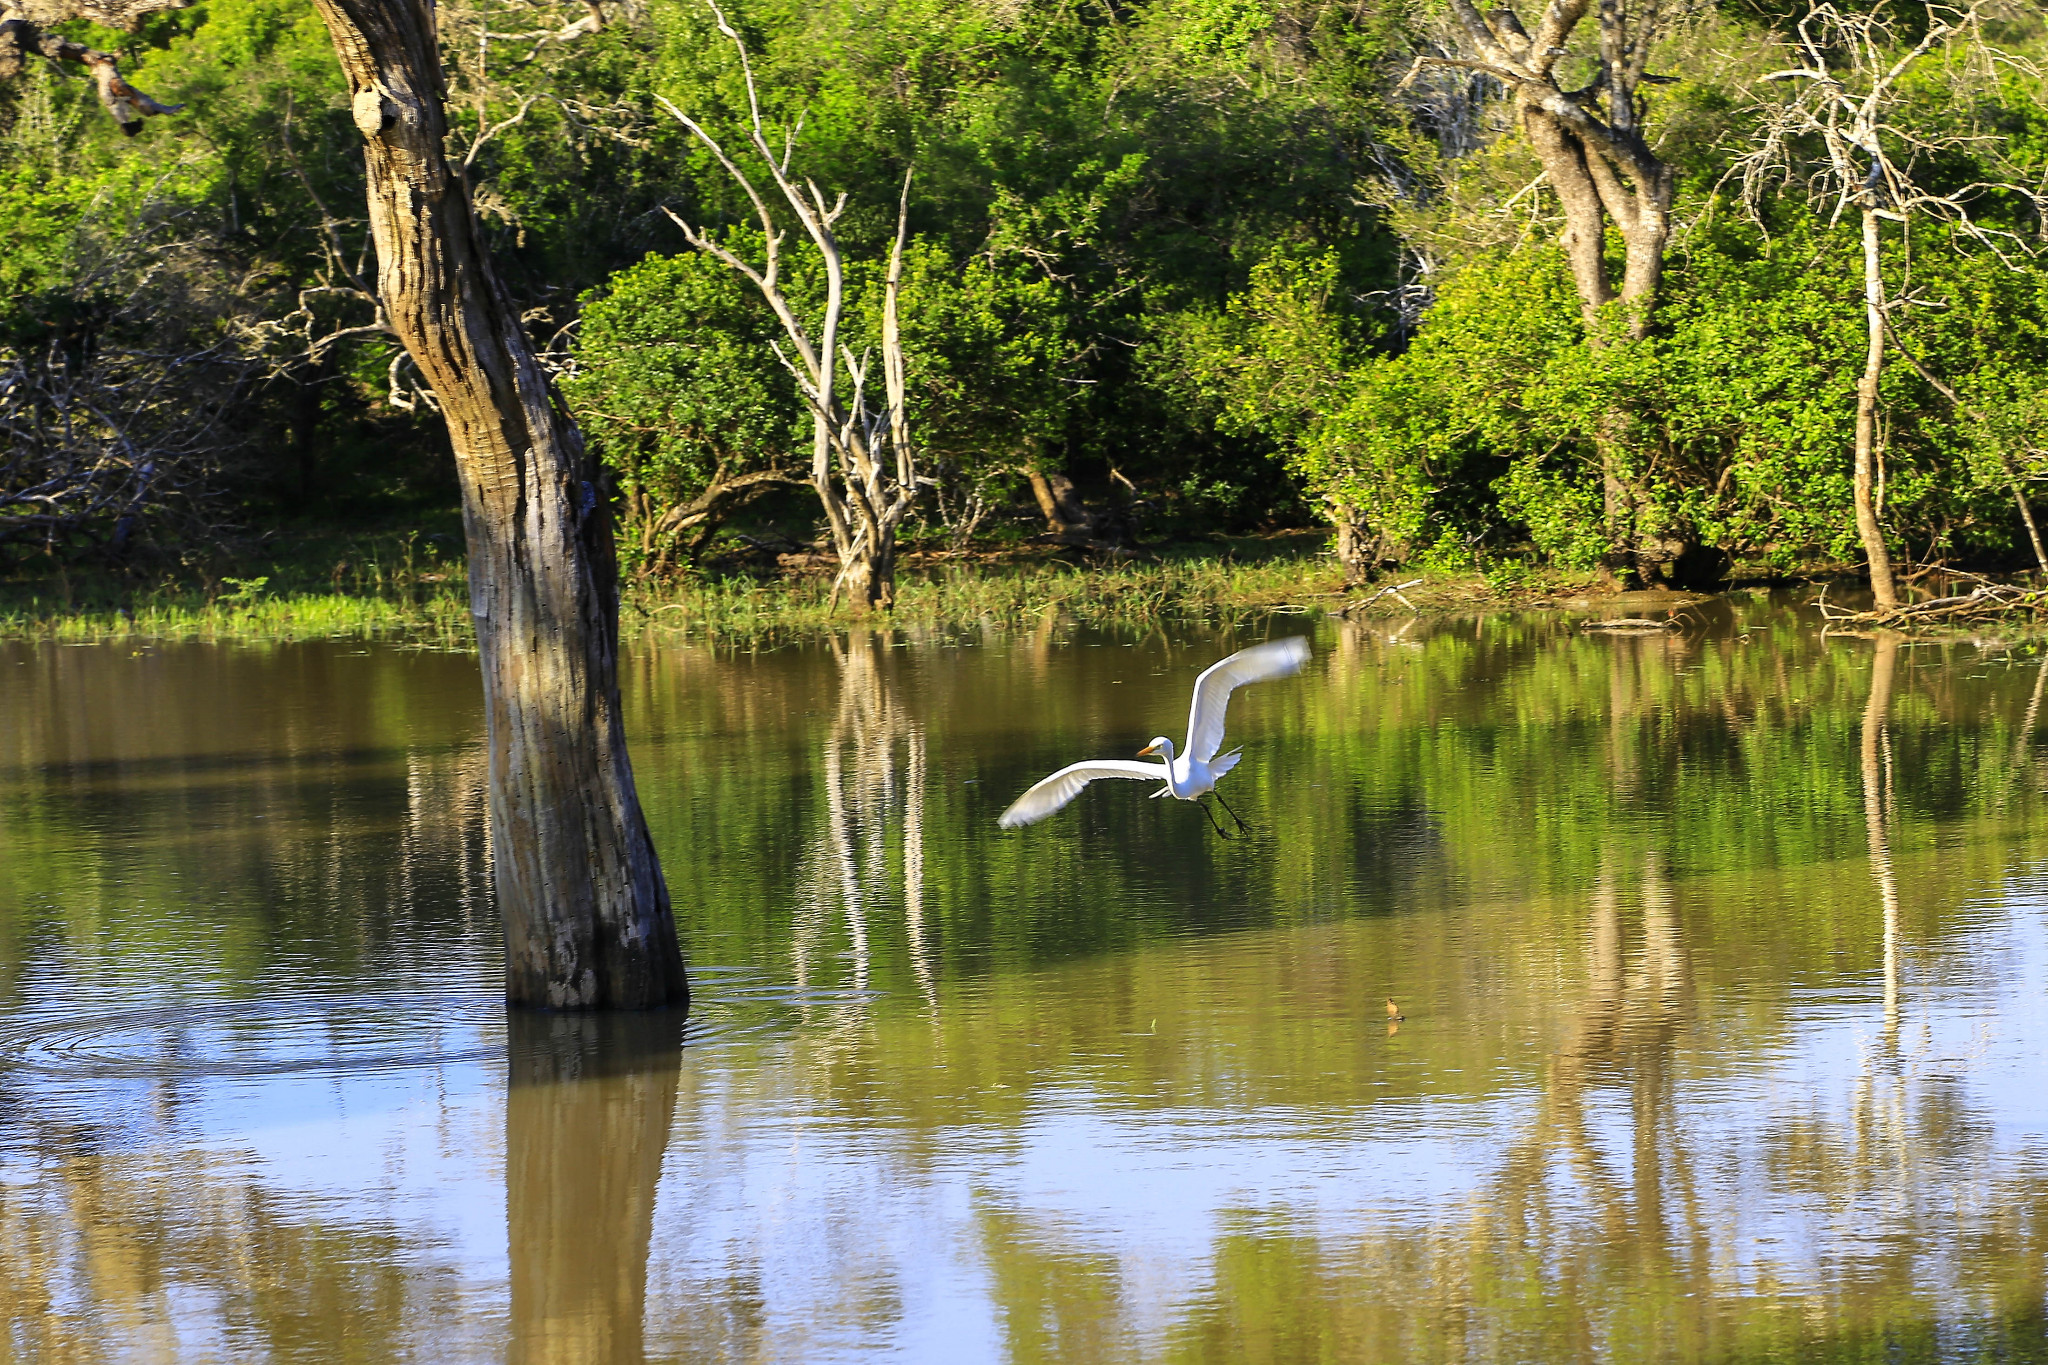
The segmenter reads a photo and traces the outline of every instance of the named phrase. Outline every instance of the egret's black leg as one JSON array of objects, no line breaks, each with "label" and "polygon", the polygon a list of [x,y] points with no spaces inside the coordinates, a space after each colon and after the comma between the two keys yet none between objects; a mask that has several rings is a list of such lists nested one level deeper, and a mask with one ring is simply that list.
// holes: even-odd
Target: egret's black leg
[{"label": "egret's black leg", "polygon": [[1247,829],[1246,824],[1221,795],[1220,792],[1212,792],[1217,800],[1232,817],[1236,824],[1237,829],[1242,832]]},{"label": "egret's black leg", "polygon": [[1220,824],[1206,802],[1197,797],[1194,802],[1203,810],[1215,832],[1221,837],[1227,840],[1232,837]]}]

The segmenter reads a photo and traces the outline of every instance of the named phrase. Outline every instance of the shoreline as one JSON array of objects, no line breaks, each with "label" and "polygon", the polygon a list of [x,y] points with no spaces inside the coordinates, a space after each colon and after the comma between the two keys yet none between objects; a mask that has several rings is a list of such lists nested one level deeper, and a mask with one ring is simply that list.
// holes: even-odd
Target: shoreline
[{"label": "shoreline", "polygon": [[[1083,565],[1043,553],[987,552],[904,557],[894,610],[862,618],[829,606],[829,573],[730,574],[622,586],[620,636],[745,648],[822,638],[854,628],[937,631],[993,626],[1028,626],[1047,620],[1089,627],[1139,626],[1164,621],[1223,623],[1269,614],[1341,615],[1349,605],[1353,619],[1517,610],[1593,611],[1608,606],[1657,610],[1714,595],[1654,589],[1625,594],[1597,583],[1595,574],[1509,568],[1510,572],[1403,573],[1348,591],[1320,536],[1295,535],[1219,545],[1166,547],[1145,557]],[[386,640],[473,649],[463,563],[419,551],[416,537],[322,567],[328,555],[278,561],[265,574],[141,585],[112,573],[58,573],[0,583],[0,640],[21,642]],[[1733,587],[1829,583],[1837,576],[1737,580]]]}]

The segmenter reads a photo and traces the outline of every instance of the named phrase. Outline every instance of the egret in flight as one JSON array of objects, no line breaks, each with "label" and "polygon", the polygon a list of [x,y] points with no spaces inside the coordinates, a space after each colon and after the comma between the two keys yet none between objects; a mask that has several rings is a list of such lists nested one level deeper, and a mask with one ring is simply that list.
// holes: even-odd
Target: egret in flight
[{"label": "egret in flight", "polygon": [[[1223,740],[1226,708],[1231,694],[1238,686],[1299,674],[1311,654],[1306,638],[1292,637],[1246,648],[1209,667],[1196,680],[1184,753],[1177,753],[1171,738],[1156,736],[1140,753],[1140,757],[1157,754],[1161,761],[1103,760],[1075,763],[1038,782],[1017,799],[999,818],[1001,828],[1014,828],[1044,820],[1072,801],[1089,782],[1101,778],[1127,778],[1163,783],[1153,798],[1169,795],[1199,804],[1220,836],[1229,837],[1201,797],[1214,791],[1216,782],[1236,765],[1242,754],[1237,750],[1217,756]],[[1218,792],[1217,798],[1242,831],[1244,823]]]}]

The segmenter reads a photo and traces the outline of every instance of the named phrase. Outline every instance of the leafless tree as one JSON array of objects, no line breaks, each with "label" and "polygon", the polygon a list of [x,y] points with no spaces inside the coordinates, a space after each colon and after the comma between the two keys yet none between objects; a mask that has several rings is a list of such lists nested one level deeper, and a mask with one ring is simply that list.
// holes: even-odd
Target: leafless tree
[{"label": "leafless tree", "polygon": [[783,287],[783,230],[767,196],[724,146],[698,122],[663,99],[663,106],[707,147],[743,191],[755,210],[763,241],[759,263],[744,258],[711,233],[668,210],[690,245],[709,254],[753,283],[777,319],[790,348],[775,353],[795,379],[813,419],[812,479],[840,565],[832,600],[844,591],[857,614],[892,605],[897,531],[916,500],[918,478],[907,418],[906,369],[898,312],[906,239],[910,176],[906,174],[899,197],[896,233],[885,271],[880,356],[883,397],[877,402],[869,383],[872,355],[857,355],[842,337],[847,291],[845,256],[834,229],[848,202],[844,193],[831,201],[809,178],[798,184],[791,171],[797,129],[790,129],[779,152],[771,145],[744,41],[714,4],[718,26],[737,51],[749,99],[749,145],[818,256],[827,289],[821,316],[809,320]]},{"label": "leafless tree", "polygon": [[166,350],[98,342],[75,333],[60,333],[31,344],[0,344],[0,549],[88,549],[120,558],[149,538],[191,541],[219,529],[226,516],[221,475],[245,438],[230,421],[237,399],[244,398],[256,368],[229,345],[192,342]]},{"label": "leafless tree", "polygon": [[[2033,192],[2017,184],[1977,182],[1946,190],[1924,184],[1915,171],[1936,153],[1961,149],[1986,150],[1984,138],[1968,133],[1940,133],[1901,122],[1910,72],[1938,55],[1983,68],[2004,59],[1981,32],[1982,5],[1924,7],[1925,33],[1911,46],[1899,41],[1883,10],[1847,11],[1830,4],[1817,5],[1799,22],[1791,48],[1798,65],[1766,75],[1763,82],[1781,93],[1756,99],[1760,120],[1756,146],[1734,167],[1750,210],[1760,216],[1765,195],[1787,181],[1804,187],[1813,203],[1827,209],[1830,225],[1853,213],[1860,222],[1866,344],[1854,435],[1854,510],[1878,611],[1890,611],[1898,606],[1897,582],[1883,530],[1884,464],[1878,434],[1880,385],[1895,314],[1914,300],[1886,297],[1882,224],[1890,221],[1905,230],[1916,216],[1947,224],[2000,254],[2027,249],[2019,236],[1986,227],[1972,207],[1997,192],[2039,202]],[[2032,513],[2015,485],[2023,517],[2033,531]]]},{"label": "leafless tree", "polygon": [[257,432],[249,401],[263,371],[235,336],[264,302],[249,286],[245,270],[207,231],[194,232],[185,215],[153,186],[90,217],[61,241],[41,244],[62,253],[69,278],[67,290],[15,300],[11,324],[0,338],[0,545],[16,552],[35,549],[128,558],[141,547],[195,546],[223,532],[232,514],[225,477],[244,460]]}]

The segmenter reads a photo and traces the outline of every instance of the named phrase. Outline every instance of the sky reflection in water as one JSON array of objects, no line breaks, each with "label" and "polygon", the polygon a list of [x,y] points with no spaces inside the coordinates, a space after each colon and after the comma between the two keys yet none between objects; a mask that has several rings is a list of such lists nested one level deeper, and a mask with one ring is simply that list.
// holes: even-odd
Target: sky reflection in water
[{"label": "sky reflection in water", "polygon": [[1191,677],[1241,635],[882,637],[740,658],[644,646],[628,660],[636,762],[689,943],[700,1006],[689,1021],[504,1020],[484,874],[475,666],[463,656],[353,647],[0,648],[0,1271],[12,1358],[320,1358],[582,1360],[1648,1359],[1848,1356],[2044,1358],[2048,1089],[2039,1046],[2048,960],[2040,658],[1991,647],[1820,639],[1812,621],[1762,597],[1738,599],[1683,636],[1588,638],[1557,618],[1319,626],[1308,675],[1239,694],[1230,726],[1248,752],[1230,787],[1254,834],[1226,845],[1187,807],[1099,787],[1048,825],[1005,835],[993,818],[1028,781],[1077,756],[1123,756],[1183,716]]}]

